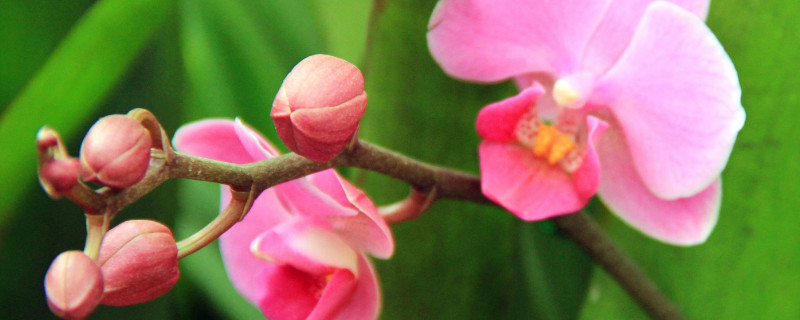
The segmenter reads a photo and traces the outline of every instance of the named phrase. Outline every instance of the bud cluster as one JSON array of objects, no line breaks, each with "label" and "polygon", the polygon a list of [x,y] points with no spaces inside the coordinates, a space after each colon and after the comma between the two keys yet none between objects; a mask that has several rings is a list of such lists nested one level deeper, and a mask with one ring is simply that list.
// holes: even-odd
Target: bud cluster
[{"label": "bud cluster", "polygon": [[54,314],[64,319],[84,319],[100,304],[115,306],[123,306],[141,303],[157,298],[171,289],[179,278],[178,260],[176,243],[169,228],[157,222],[148,220],[128,220],[110,230],[104,237],[97,261],[93,260],[82,251],[68,251],[61,254],[53,261],[45,278],[45,288],[48,304]]},{"label": "bud cluster", "polygon": [[58,134],[47,126],[40,129],[37,135],[37,149],[39,153],[39,178],[40,182],[49,195],[56,198],[69,193],[72,189],[81,185],[79,181],[90,182],[117,189],[128,188],[142,180],[148,170],[152,141],[151,134],[138,120],[126,115],[109,115],[98,120],[90,129],[83,141],[80,151],[80,157],[76,159],[68,155]]},{"label": "bud cluster", "polygon": [[[84,319],[100,305],[123,306],[141,303],[157,298],[171,289],[179,278],[178,260],[218,238],[220,234],[242,219],[258,193],[244,193],[244,199],[234,198],[219,219],[186,240],[177,243],[168,227],[155,221],[143,220],[129,220],[108,231],[110,221],[120,209],[170,177],[170,172],[178,166],[178,157],[185,157],[174,152],[165,131],[148,110],[135,109],[125,115],[112,115],[101,118],[91,127],[83,140],[78,159],[68,155],[58,133],[44,126],[36,137],[39,160],[39,180],[46,192],[53,198],[63,196],[84,208],[87,221],[86,248],[82,251],[67,251],[58,256],[51,264],[44,282],[48,305],[54,314],[65,319]],[[314,55],[300,62],[285,79],[276,96],[271,114],[280,138],[291,150],[313,161],[327,162],[355,143],[359,122],[365,111],[367,102],[363,76],[357,67],[341,59],[325,55]],[[90,188],[89,183],[101,186],[97,191]],[[369,221],[384,223],[380,218]]]}]

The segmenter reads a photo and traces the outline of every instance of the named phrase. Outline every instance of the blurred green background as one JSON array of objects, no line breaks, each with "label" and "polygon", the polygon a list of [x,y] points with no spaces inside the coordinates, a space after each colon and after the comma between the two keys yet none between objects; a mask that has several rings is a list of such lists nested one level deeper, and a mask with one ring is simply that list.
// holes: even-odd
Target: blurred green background
[{"label": "blurred green background", "polygon": [[[381,1],[169,0],[0,0],[0,182],[0,319],[54,319],[47,308],[41,283],[49,263],[60,251],[83,248],[84,222],[78,207],[66,201],[49,200],[35,182],[35,130],[46,124],[61,132],[75,156],[82,136],[97,117],[138,107],[152,110],[171,134],[182,123],[207,117],[240,117],[277,142],[267,111],[284,76],[300,59],[315,53],[334,54],[363,68],[371,101],[362,125],[362,137],[420,159],[477,173],[477,141],[472,124],[480,107],[514,93],[510,84],[487,86],[462,83],[446,77],[428,55],[425,42],[426,23],[436,1],[410,0]],[[706,244],[689,248],[671,247],[643,237],[593,203],[588,208],[623,249],[631,255],[691,319],[800,319],[800,220],[797,216],[800,168],[800,146],[794,130],[800,101],[800,25],[800,1],[714,0],[707,21],[730,54],[739,72],[747,118],[724,176],[724,201],[718,226]],[[392,260],[376,261],[383,288],[383,319],[637,319],[646,317],[616,284],[547,223],[523,223],[496,208],[442,200],[423,218],[393,227],[398,249]],[[261,314],[241,298],[228,283],[215,245],[181,261],[182,276],[176,288],[160,299],[132,307],[99,307],[92,319],[253,319]],[[117,221],[136,218],[158,219],[172,226],[180,238],[192,233],[217,215],[217,187],[207,183],[171,181],[121,213]],[[347,174],[380,204],[398,200],[407,194],[407,186],[384,177],[347,170]]]}]

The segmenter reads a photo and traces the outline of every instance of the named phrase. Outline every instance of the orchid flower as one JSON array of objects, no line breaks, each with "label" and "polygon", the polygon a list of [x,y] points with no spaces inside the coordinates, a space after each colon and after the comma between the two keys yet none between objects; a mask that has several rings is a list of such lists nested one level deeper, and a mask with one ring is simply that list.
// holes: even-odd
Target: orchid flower
[{"label": "orchid flower", "polygon": [[483,139],[479,147],[483,194],[523,219],[538,220],[579,211],[595,193],[622,220],[651,237],[673,244],[688,245],[705,242],[716,223],[721,199],[721,175],[745,118],[737,72],[722,46],[704,23],[709,1],[694,0],[666,1],[635,0],[557,1],[535,0],[440,0],[429,22],[428,44],[432,55],[447,73],[459,79],[489,83],[513,79],[522,90],[517,96],[486,106],[477,117],[477,131]]},{"label": "orchid flower", "polygon": [[[330,169],[275,186],[262,192],[245,218],[220,237],[220,246],[228,274],[236,289],[270,319],[376,319],[380,306],[380,293],[374,270],[365,253],[384,259],[393,255],[394,243],[390,231],[369,198]],[[240,164],[270,159],[279,153],[259,134],[239,121],[221,120],[206,120],[183,126],[175,135],[174,144],[180,151],[199,156]],[[231,200],[227,185],[223,190],[221,203],[223,207]]]}]

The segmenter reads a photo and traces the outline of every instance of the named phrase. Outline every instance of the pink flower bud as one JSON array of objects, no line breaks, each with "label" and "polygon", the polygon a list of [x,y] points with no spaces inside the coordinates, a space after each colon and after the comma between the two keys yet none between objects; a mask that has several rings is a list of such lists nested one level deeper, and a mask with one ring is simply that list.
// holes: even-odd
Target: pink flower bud
[{"label": "pink flower bud", "polygon": [[176,243],[169,228],[157,222],[148,220],[130,220],[122,223],[109,231],[104,238],[99,254],[98,261],[105,280],[105,290],[101,303],[106,305],[121,306],[141,303],[157,298],[171,289],[179,278],[179,274]]},{"label": "pink flower bud", "polygon": [[60,254],[52,263],[47,272],[44,283],[48,306],[55,315],[64,319],[82,319],[91,314],[100,302],[103,294],[103,277],[99,267],[86,255],[80,251],[68,251]]},{"label": "pink flower bud", "polygon": [[62,160],[53,160],[43,164],[40,170],[40,180],[43,185],[49,194],[56,196],[69,190],[78,183],[78,177],[80,173],[80,166],[78,159],[72,158]]},{"label": "pink flower bud", "polygon": [[80,157],[82,168],[82,176],[84,180],[96,182],[110,187],[123,188],[134,185],[144,177],[149,163],[151,146],[152,142],[148,132],[138,121],[123,115],[111,115],[99,119],[90,129],[83,141],[80,152]]},{"label": "pink flower bud", "polygon": [[364,79],[359,69],[345,60],[326,55],[314,55],[303,60],[295,66],[285,79],[274,100],[271,115],[279,136],[289,149],[314,161],[323,162],[331,160],[342,151],[353,136],[365,111],[367,103],[367,95],[364,89]]},{"label": "pink flower bud", "polygon": [[48,148],[57,146],[60,142],[58,141],[60,140],[58,134],[53,130],[46,126],[43,126],[37,133],[36,140],[38,152],[43,152]]}]

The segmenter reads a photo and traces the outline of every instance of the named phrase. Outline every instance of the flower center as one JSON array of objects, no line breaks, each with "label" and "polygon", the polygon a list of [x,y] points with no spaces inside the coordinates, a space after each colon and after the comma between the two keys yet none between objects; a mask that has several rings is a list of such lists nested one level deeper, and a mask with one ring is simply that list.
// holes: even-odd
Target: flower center
[{"label": "flower center", "polygon": [[575,113],[568,110],[559,113],[553,124],[543,123],[540,119],[536,107],[532,106],[528,113],[524,115],[518,123],[515,132],[518,142],[533,152],[534,156],[544,160],[551,165],[559,165],[567,172],[572,173],[581,165],[586,147],[577,141],[577,134],[579,127],[575,119]]},{"label": "flower center", "polygon": [[562,160],[575,147],[575,143],[570,136],[562,133],[554,126],[546,125],[543,124],[539,126],[537,134],[533,144],[533,149],[534,155],[547,159],[548,163],[552,165]]}]

